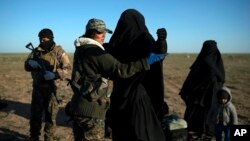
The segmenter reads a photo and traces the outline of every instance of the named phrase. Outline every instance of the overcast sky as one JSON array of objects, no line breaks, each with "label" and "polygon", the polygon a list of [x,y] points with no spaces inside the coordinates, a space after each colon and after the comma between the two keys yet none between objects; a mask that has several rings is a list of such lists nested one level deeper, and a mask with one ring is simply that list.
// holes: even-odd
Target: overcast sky
[{"label": "overcast sky", "polygon": [[[24,47],[28,42],[32,42],[36,47],[39,43],[37,33],[43,28],[51,28],[54,33],[56,43],[62,45],[67,52],[74,52],[75,49],[73,44],[74,40],[85,32],[85,26],[90,18],[98,18],[104,20],[108,28],[114,30],[121,13],[128,8],[133,8],[138,10],[144,15],[147,26],[152,35],[156,38],[156,29],[162,27],[166,28],[168,32],[168,37],[169,53],[199,53],[203,43],[206,40],[212,39],[217,41],[218,47],[222,53],[250,53],[250,0],[104,0],[89,1],[81,0],[1,0],[0,3],[0,52],[30,52]],[[106,42],[110,40],[111,35],[107,34],[106,38]]]}]

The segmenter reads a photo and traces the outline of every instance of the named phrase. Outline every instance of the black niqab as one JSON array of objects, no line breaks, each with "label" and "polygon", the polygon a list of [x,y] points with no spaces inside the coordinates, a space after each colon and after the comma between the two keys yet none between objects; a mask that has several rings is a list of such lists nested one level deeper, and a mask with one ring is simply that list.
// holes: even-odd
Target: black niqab
[{"label": "black niqab", "polygon": [[206,130],[206,116],[210,108],[215,95],[216,95],[217,91],[221,88],[225,81],[225,74],[224,67],[220,52],[217,47],[217,43],[213,40],[206,40],[203,44],[201,51],[193,64],[190,68],[190,71],[184,83],[180,92],[182,98],[186,104],[186,108],[184,117],[188,124],[188,130],[193,131],[203,134]]},{"label": "black niqab", "polygon": [[[132,140],[137,141],[141,140],[146,141],[161,141],[165,140],[164,135],[160,126],[160,123],[157,117],[156,112],[150,98],[154,95],[164,95],[156,92],[152,93],[154,89],[163,89],[162,85],[156,88],[151,84],[154,84],[154,81],[149,82],[151,77],[152,78],[150,71],[146,72],[142,72],[138,73],[130,78],[125,79],[115,78],[114,83],[113,93],[111,95],[111,119],[113,131],[113,141],[123,141]],[[155,42],[155,41],[147,29],[143,15],[134,9],[128,9],[122,13],[114,33],[109,42],[110,48],[106,50],[108,50],[115,58],[124,63],[127,63],[133,61],[137,61],[138,59],[145,58],[149,55]],[[161,69],[157,71],[161,74]],[[151,86],[150,88],[146,88],[149,86],[150,82]],[[157,79],[160,81],[163,77]],[[162,99],[163,102],[163,96]]]},{"label": "black niqab", "polygon": [[[119,20],[113,35],[112,36],[109,43],[111,47],[112,47],[111,52],[119,61],[124,62],[128,62],[138,60],[138,58],[142,58],[148,56],[151,50],[150,50],[153,45],[154,41],[153,37],[149,34],[148,30],[145,24],[145,21],[143,15],[141,14],[136,10],[132,9],[127,9],[129,10],[124,11],[121,16]],[[137,43],[139,39],[143,39],[145,43],[142,45],[138,45],[138,43]],[[142,42],[139,43],[142,44]]]},{"label": "black niqab", "polygon": [[208,40],[204,42],[201,51],[196,60],[193,64],[190,69],[193,70],[194,68],[194,70],[201,66],[208,67],[206,68],[210,70],[209,71],[214,73],[221,82],[224,82],[225,80],[225,75],[224,66],[220,52],[217,47],[217,43],[213,40]]}]

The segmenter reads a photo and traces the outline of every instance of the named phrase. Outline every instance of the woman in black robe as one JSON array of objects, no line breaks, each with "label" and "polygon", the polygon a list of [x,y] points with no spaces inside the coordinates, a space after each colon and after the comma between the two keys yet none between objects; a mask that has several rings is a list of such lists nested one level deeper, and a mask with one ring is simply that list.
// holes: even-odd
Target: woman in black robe
[{"label": "woman in black robe", "polygon": [[217,43],[213,40],[206,40],[203,44],[201,51],[192,66],[190,67],[190,71],[186,79],[180,92],[180,95],[186,104],[186,108],[184,118],[188,124],[188,131],[195,133],[198,138],[202,138],[203,135],[208,133],[208,126],[206,123],[207,114],[211,106],[212,101],[217,91],[221,88],[225,81],[225,74],[223,62],[220,52],[217,47]]},{"label": "woman in black robe", "polygon": [[[130,78],[124,79],[113,78],[113,91],[111,95],[111,102],[110,109],[107,116],[112,128],[112,137],[114,141],[164,141],[165,139],[160,123],[161,113],[164,102],[163,99],[164,93],[164,89],[162,67],[162,61],[154,63],[150,67],[150,71],[138,73]],[[117,26],[106,50],[122,63],[134,61],[147,56],[152,52],[157,53],[167,53],[166,33],[166,29],[158,29],[158,39],[156,42],[147,29],[143,15],[134,9],[128,9],[123,12],[118,22]]]}]

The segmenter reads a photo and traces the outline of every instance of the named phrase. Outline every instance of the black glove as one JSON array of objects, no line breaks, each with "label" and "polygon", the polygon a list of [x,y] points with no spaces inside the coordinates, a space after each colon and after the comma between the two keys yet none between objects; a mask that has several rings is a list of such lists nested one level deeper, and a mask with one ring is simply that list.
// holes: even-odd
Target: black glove
[{"label": "black glove", "polygon": [[166,40],[167,36],[167,32],[165,28],[159,28],[157,31],[157,35],[158,39],[162,40]]},{"label": "black glove", "polygon": [[167,47],[168,49],[167,43],[167,39],[166,41],[167,36],[167,32],[165,28],[159,28],[157,31],[157,36],[158,38],[154,46],[155,46],[154,49],[153,53],[154,52],[158,54],[164,54],[162,53],[166,54],[167,52]]}]

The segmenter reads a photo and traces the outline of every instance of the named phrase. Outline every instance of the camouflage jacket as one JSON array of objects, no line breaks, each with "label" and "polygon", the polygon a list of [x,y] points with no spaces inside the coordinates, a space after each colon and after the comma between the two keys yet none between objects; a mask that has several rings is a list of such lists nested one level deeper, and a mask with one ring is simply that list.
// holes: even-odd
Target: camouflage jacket
[{"label": "camouflage jacket", "polygon": [[70,69],[71,71],[71,66],[70,62],[69,57],[66,53],[62,48],[61,46],[57,45],[56,45],[52,47],[52,49],[48,52],[47,52],[40,47],[34,48],[36,49],[32,52],[30,54],[25,62],[24,66],[26,71],[31,72],[31,75],[33,79],[33,87],[46,87],[48,86],[48,82],[44,80],[43,75],[43,71],[42,73],[41,69],[34,69],[26,62],[31,59],[37,60],[40,59],[39,61],[43,64],[45,70],[48,71],[54,72],[56,76],[55,81],[56,82],[60,80],[64,80],[69,73]]},{"label": "camouflage jacket", "polygon": [[102,45],[91,39],[87,38],[79,38],[75,44],[76,46],[76,50],[74,55],[73,64],[72,76],[71,81],[79,85],[79,90],[74,91],[74,94],[71,100],[70,111],[74,116],[85,116],[97,118],[104,119],[107,108],[107,104],[103,104],[102,100],[101,103],[99,97],[104,92],[109,98],[110,88],[110,82],[112,83],[108,78],[117,78],[115,77],[124,78],[128,78],[132,76],[138,72],[145,71],[150,69],[150,67],[147,63],[146,58],[133,62],[126,64],[122,64],[111,55],[107,53],[104,49]]}]

